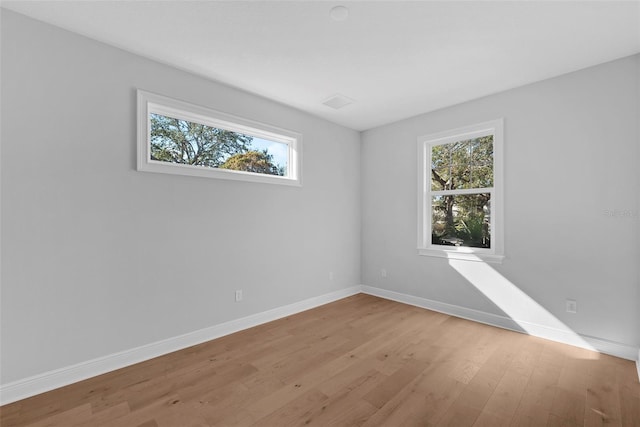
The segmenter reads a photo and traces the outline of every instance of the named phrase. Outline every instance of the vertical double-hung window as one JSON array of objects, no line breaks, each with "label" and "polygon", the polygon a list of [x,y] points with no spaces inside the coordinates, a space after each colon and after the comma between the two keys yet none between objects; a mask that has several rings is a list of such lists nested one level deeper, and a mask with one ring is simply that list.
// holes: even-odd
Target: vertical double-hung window
[{"label": "vertical double-hung window", "polygon": [[500,262],[504,257],[503,238],[503,178],[502,169],[503,123],[501,119],[418,138],[419,186],[418,250],[420,254],[450,258]]}]

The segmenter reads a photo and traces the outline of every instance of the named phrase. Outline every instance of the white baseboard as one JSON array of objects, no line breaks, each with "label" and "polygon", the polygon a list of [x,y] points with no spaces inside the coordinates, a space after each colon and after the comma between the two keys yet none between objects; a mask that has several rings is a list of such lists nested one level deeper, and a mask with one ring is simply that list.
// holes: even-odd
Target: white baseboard
[{"label": "white baseboard", "polygon": [[175,337],[95,359],[5,384],[0,385],[0,406],[99,375],[205,342],[236,332],[291,315],[353,295],[360,293],[360,286],[354,286],[270,310],[220,324]]},{"label": "white baseboard", "polygon": [[539,337],[562,343],[576,346],[630,360],[637,360],[638,369],[640,378],[640,354],[638,348],[632,346],[603,339],[581,335],[569,330],[562,330],[523,321],[518,321],[508,317],[484,312],[463,307],[387,290],[363,285],[361,289],[363,293],[427,309],[470,320]]},{"label": "white baseboard", "polygon": [[[522,332],[521,323],[507,317],[378,288],[362,285],[340,290],[270,310],[220,324],[182,335],[70,366],[9,383],[0,386],[0,405],[7,404],[99,375],[205,342],[236,332],[288,316],[362,292],[371,295],[502,328]],[[526,328],[529,334],[559,342],[596,350],[600,352],[635,361],[640,379],[640,349],[627,345],[587,336],[580,336],[582,344],[574,339],[575,334],[539,325],[527,323]]]}]

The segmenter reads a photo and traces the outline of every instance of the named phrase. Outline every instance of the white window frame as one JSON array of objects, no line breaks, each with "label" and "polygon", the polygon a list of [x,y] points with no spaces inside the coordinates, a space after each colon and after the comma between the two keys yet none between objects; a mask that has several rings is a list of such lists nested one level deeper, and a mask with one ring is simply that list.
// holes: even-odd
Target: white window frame
[{"label": "white window frame", "polygon": [[[302,137],[300,133],[280,128],[218,111],[186,102],[137,89],[137,123],[138,127],[137,146],[137,170],[141,171],[252,182],[297,186],[302,186]],[[159,161],[151,159],[151,127],[150,114],[157,114],[256,137],[288,145],[288,157],[287,172],[286,176],[281,176],[217,168],[181,164]]]},{"label": "white window frame", "polygon": [[[504,237],[503,144],[504,123],[502,118],[433,134],[418,137],[418,254],[421,255],[455,259],[501,263],[505,257],[504,252]],[[432,196],[441,192],[431,190],[431,155],[433,146],[471,139],[489,135],[493,135],[493,174],[494,184],[493,188],[451,190],[448,194],[474,194],[480,192],[491,193],[491,248],[479,248],[436,245],[432,244]]]}]

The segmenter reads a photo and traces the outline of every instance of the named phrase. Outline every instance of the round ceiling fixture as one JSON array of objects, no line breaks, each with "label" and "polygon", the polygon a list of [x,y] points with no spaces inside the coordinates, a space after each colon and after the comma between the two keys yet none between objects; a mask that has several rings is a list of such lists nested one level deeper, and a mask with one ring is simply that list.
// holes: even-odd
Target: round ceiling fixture
[{"label": "round ceiling fixture", "polygon": [[335,21],[342,21],[346,20],[349,14],[349,10],[347,7],[343,6],[334,6],[330,11],[330,17]]}]

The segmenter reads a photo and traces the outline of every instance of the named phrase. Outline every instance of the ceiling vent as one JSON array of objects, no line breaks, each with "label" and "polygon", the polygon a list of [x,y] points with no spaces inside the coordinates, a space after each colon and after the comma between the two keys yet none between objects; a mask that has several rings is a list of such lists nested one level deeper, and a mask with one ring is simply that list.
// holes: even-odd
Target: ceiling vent
[{"label": "ceiling vent", "polygon": [[323,104],[336,110],[344,107],[354,102],[355,101],[343,95],[338,94],[333,95],[323,102]]}]

